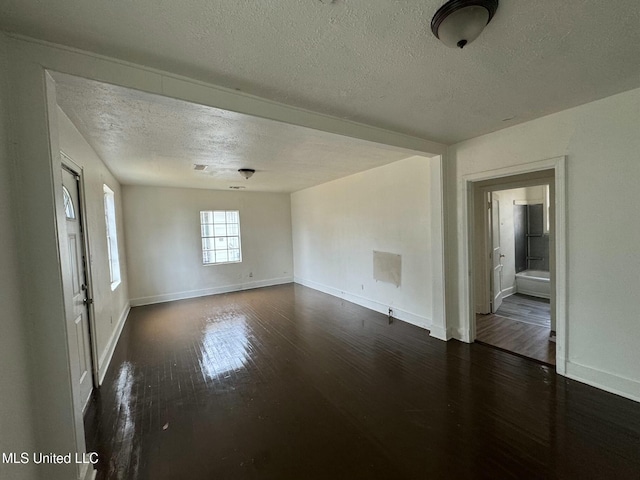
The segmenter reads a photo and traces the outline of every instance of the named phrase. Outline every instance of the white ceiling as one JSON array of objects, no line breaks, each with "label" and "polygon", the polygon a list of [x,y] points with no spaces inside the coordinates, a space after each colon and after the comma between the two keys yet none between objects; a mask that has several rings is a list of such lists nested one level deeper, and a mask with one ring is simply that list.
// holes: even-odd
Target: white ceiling
[{"label": "white ceiling", "polygon": [[276,1],[212,0],[167,1],[149,0],[0,0],[0,29],[19,33],[170,71],[303,108],[449,144],[640,86],[640,2],[636,0],[503,0],[493,20],[477,40],[463,50],[448,49],[432,36],[429,27],[430,19],[444,0],[280,0]]},{"label": "white ceiling", "polygon": [[[243,186],[249,191],[292,192],[383,165],[414,155],[413,151],[342,136],[191,103],[62,74],[55,73],[57,101],[59,105],[121,183],[128,184],[217,189],[228,189],[232,186]],[[257,172],[246,181],[238,172],[238,168],[253,168]],[[194,164],[210,165],[204,172],[193,170]]]}]

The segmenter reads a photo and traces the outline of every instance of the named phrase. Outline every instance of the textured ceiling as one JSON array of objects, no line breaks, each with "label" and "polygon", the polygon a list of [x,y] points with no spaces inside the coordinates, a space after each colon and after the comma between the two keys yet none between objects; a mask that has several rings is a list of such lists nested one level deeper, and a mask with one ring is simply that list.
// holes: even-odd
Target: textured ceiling
[{"label": "textured ceiling", "polygon": [[[56,92],[59,105],[121,183],[128,184],[217,189],[227,189],[233,186],[244,186],[249,191],[291,192],[306,188],[412,156],[414,151],[398,148],[204,106],[56,73]],[[253,168],[258,172],[247,181],[236,171],[240,168]],[[210,166],[203,172],[193,170],[194,163]]]},{"label": "textured ceiling", "polygon": [[300,107],[448,144],[640,86],[640,0],[502,0],[496,16],[478,39],[463,50],[448,49],[430,34],[429,20],[444,0],[283,0],[265,1],[233,0],[193,0],[180,2],[167,0],[0,0],[0,28],[166,70]]}]

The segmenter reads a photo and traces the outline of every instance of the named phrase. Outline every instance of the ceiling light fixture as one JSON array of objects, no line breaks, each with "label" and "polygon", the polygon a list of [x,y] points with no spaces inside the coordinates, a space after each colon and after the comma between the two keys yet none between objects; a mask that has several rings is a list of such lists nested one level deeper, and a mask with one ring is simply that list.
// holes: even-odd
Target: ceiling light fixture
[{"label": "ceiling light fixture", "polygon": [[252,177],[255,172],[255,170],[254,169],[242,168],[237,171],[246,179],[250,179],[248,178]]},{"label": "ceiling light fixture", "polygon": [[498,7],[499,0],[450,0],[437,10],[431,22],[431,29],[434,35],[449,47],[455,47],[462,48],[470,43],[478,37],[484,28],[491,20],[495,14]]}]

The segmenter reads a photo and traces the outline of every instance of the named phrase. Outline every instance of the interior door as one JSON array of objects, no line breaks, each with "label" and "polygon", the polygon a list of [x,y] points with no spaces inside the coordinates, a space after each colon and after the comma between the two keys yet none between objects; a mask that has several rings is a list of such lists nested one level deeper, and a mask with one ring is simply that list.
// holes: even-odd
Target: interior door
[{"label": "interior door", "polygon": [[490,205],[491,215],[491,250],[490,254],[491,262],[491,312],[494,313],[499,309],[502,302],[502,279],[503,267],[502,260],[503,256],[501,252],[500,233],[500,203],[499,196],[496,192],[492,192]]},{"label": "interior door", "polygon": [[62,173],[66,231],[68,250],[68,262],[69,268],[62,274],[66,276],[65,285],[69,286],[65,291],[65,296],[69,297],[66,304],[72,306],[71,311],[67,311],[67,332],[69,336],[69,350],[73,379],[76,384],[74,390],[78,391],[82,408],[86,406],[93,387],[89,322],[89,313],[88,309],[91,301],[88,297],[87,280],[85,264],[84,243],[81,220],[81,206],[79,192],[78,177],[63,167]]}]

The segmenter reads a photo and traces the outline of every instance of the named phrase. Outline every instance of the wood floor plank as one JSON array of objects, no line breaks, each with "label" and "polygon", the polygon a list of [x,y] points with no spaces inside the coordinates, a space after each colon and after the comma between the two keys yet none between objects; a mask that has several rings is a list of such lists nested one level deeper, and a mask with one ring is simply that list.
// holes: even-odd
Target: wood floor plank
[{"label": "wood floor plank", "polygon": [[500,307],[495,314],[505,318],[510,318],[522,322],[546,327],[550,328],[550,300],[517,293],[504,298]]},{"label": "wood floor plank", "polygon": [[476,315],[476,340],[485,344],[493,346],[551,365],[555,365],[555,352],[556,344],[550,340],[550,328],[525,323],[493,314],[488,315]]},{"label": "wood floor plank", "polygon": [[640,404],[556,375],[553,369],[486,346],[435,340],[426,330],[398,321],[389,324],[386,316],[298,285],[288,285],[133,308],[119,341],[102,387],[94,394],[85,417],[88,450],[99,452],[98,479],[189,480],[234,479],[354,479],[637,478],[640,467]]}]

